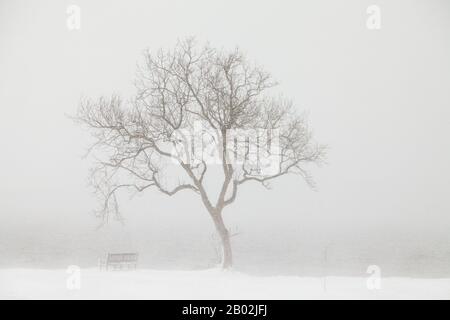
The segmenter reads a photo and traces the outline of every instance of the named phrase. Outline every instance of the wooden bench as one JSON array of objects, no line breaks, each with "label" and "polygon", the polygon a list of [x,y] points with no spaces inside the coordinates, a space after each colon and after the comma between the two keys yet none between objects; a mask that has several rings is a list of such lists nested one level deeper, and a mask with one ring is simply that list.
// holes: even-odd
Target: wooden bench
[{"label": "wooden bench", "polygon": [[136,269],[137,267],[138,253],[108,253],[106,260],[106,261],[100,263],[100,268],[101,270],[103,266],[107,271],[111,266],[113,270],[122,269],[132,269],[130,268]]}]

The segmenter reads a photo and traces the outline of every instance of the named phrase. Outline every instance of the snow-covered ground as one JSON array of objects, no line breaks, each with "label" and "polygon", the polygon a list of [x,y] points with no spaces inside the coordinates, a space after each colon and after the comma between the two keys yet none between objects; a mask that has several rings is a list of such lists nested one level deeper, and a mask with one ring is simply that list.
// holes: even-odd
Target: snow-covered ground
[{"label": "snow-covered ground", "polygon": [[213,269],[201,271],[162,271],[148,270],[126,271],[100,271],[96,269],[81,269],[79,280],[80,288],[77,289],[77,272],[71,273],[61,269],[51,270],[21,269],[0,269],[0,299],[354,299],[450,299],[450,279],[381,278],[381,289],[368,289],[367,278],[347,277],[333,277],[321,278],[286,276],[256,277],[236,272]]}]

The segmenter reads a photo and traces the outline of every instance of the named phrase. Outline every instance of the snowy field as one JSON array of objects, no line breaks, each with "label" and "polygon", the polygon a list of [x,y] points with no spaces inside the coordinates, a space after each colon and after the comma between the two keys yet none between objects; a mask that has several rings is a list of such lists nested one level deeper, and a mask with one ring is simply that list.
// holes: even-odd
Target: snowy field
[{"label": "snowy field", "polygon": [[2,269],[0,273],[0,299],[446,299],[450,298],[450,279],[381,278],[381,288],[368,290],[366,278],[346,277],[306,278],[290,276],[266,277],[257,277],[231,271],[223,271],[216,269],[200,271],[160,271],[148,270],[126,271],[100,271],[96,269],[81,269],[79,280],[80,289],[70,288],[74,278],[64,270]]}]

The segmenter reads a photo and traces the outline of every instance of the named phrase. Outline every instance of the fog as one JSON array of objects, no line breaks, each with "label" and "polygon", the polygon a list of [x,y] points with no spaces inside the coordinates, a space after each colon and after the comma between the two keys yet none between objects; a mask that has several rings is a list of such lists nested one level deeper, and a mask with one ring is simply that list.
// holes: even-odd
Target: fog
[{"label": "fog", "polygon": [[[63,267],[72,264],[95,266],[100,255],[112,251],[139,251],[141,267],[185,269],[210,267],[217,263],[213,239],[214,227],[198,197],[186,192],[169,197],[152,189],[131,198],[128,193],[122,193],[120,203],[124,224],[113,220],[98,230],[100,222],[91,212],[98,205],[87,182],[92,159],[84,157],[91,140],[86,131],[71,120],[82,97],[95,97],[117,93],[128,99],[134,92],[133,81],[143,50],[173,46],[177,40],[191,35],[218,48],[241,48],[249,59],[263,66],[280,82],[277,90],[294,100],[299,109],[306,111],[316,139],[329,146],[327,165],[309,168],[318,187],[313,190],[297,176],[285,176],[273,182],[271,191],[256,184],[245,185],[235,203],[226,209],[223,218],[236,235],[232,241],[237,269],[250,273],[329,274],[364,274],[369,264],[379,265],[386,275],[412,275],[422,277],[449,276],[450,250],[450,147],[450,6],[448,1],[188,1],[1,1],[0,6],[0,266]],[[366,8],[374,3],[381,8],[381,30],[368,30]],[[81,29],[68,30],[66,8],[73,3],[81,8]]]}]

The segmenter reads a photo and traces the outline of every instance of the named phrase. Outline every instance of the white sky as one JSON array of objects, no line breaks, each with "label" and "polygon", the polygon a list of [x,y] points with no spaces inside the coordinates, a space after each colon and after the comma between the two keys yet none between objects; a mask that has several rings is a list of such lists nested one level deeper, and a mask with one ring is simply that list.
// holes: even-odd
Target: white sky
[{"label": "white sky", "polygon": [[[173,45],[177,38],[193,35],[218,47],[241,47],[250,59],[262,64],[280,83],[279,90],[296,102],[301,110],[306,110],[318,141],[330,146],[328,165],[313,171],[319,191],[312,191],[296,177],[287,177],[273,184],[273,190],[268,191],[257,185],[246,186],[235,204],[227,209],[226,219],[230,225],[237,225],[251,233],[264,235],[267,229],[315,230],[324,238],[331,232],[355,233],[373,229],[382,236],[387,229],[422,232],[425,236],[448,232],[450,225],[450,143],[450,6],[448,1],[193,1],[2,1],[0,9],[0,232],[21,232],[25,225],[36,233],[57,228],[61,232],[92,228],[97,222],[88,214],[96,204],[86,186],[89,162],[81,158],[90,139],[65,116],[74,113],[81,95],[94,97],[115,92],[128,96],[133,92],[132,83],[136,64],[145,48],[155,49]],[[211,225],[205,210],[197,199],[185,194],[170,198],[151,190],[143,196],[122,204],[129,227],[137,230],[176,229],[188,222],[195,229]],[[66,8],[70,3],[81,7],[81,30],[69,31],[66,26]],[[375,3],[381,7],[381,30],[366,29],[366,7]]]}]

